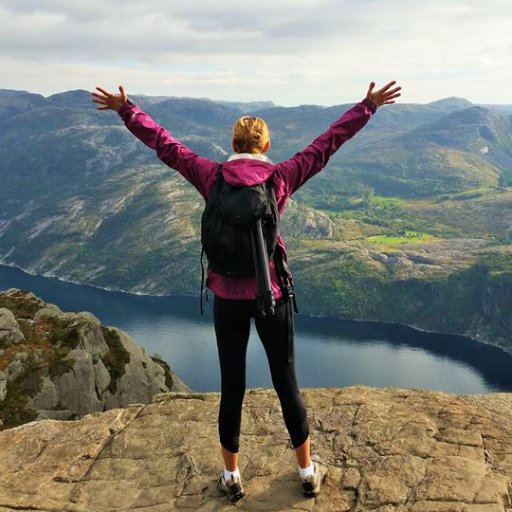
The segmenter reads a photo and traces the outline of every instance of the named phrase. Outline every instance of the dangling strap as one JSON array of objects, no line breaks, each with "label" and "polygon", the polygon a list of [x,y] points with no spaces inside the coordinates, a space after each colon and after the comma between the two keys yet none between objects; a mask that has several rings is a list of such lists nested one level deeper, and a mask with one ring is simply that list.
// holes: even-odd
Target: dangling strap
[{"label": "dangling strap", "polygon": [[[203,257],[205,253],[204,246],[202,246],[200,259],[201,271],[201,278],[200,301],[200,315],[202,316],[204,312],[203,305],[203,293],[206,298],[206,302],[208,302],[208,290],[207,285],[205,288],[205,270],[203,262]],[[217,171],[217,178],[215,183],[210,192],[210,194],[218,194],[223,182],[222,169],[222,164],[219,164]],[[208,199],[205,200],[208,201]]]},{"label": "dangling strap", "polygon": [[[204,288],[205,276],[205,271],[203,262],[204,248],[202,247],[200,259],[201,269],[201,279],[200,300],[200,315],[202,316],[204,312],[203,307],[203,295],[205,287]],[[206,301],[208,298],[206,294],[206,296]]]},{"label": "dangling strap", "polygon": [[294,327],[292,305],[292,301],[287,299],[286,304],[287,328],[287,362],[288,364],[292,363],[294,356]]}]

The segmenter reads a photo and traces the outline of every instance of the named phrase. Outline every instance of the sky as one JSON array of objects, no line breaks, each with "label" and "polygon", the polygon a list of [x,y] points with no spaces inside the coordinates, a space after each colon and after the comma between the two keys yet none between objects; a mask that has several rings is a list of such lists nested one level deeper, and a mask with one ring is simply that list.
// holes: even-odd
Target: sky
[{"label": "sky", "polygon": [[92,90],[98,85],[113,91],[122,83],[130,94],[177,96],[236,101],[270,101],[285,106],[308,104],[331,105],[358,101],[365,96],[370,80],[379,86],[396,79],[403,88],[402,103],[424,103],[451,96],[464,97],[475,103],[512,104],[512,0],[172,0],[86,0],[0,0],[0,88],[26,90],[46,96],[67,90],[80,89]]}]

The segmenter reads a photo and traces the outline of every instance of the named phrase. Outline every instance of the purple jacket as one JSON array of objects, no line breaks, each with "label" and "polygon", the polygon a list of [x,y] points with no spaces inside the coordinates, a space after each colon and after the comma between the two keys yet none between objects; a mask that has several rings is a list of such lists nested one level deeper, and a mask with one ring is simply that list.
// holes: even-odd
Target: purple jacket
[{"label": "purple jacket", "polygon": [[[375,110],[373,103],[365,99],[346,112],[323,133],[304,149],[288,160],[275,164],[262,155],[235,155],[222,165],[222,171],[225,181],[234,186],[249,186],[261,183],[271,178],[275,190],[279,215],[281,215],[289,197],[309,179],[325,167],[331,155],[335,153],[343,143],[355,135],[368,121]],[[128,102],[121,107],[119,114],[130,131],[146,145],[155,150],[160,160],[183,175],[201,194],[206,199],[216,180],[219,163],[197,155],[154,121],[135,104]],[[220,275],[208,269],[207,286],[214,294],[226,299],[255,299],[257,295],[257,285],[254,277],[243,278]],[[273,262],[270,262],[270,272],[273,291],[276,298],[281,298],[281,291],[278,284]],[[287,254],[284,243],[279,234],[277,242]]]}]

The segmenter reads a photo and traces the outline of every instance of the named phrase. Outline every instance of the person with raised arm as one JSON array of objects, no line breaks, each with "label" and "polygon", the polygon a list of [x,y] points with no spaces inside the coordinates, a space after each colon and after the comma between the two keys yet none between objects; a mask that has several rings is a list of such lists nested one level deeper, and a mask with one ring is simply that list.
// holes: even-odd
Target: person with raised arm
[{"label": "person with raised arm", "polygon": [[[218,488],[232,501],[236,501],[245,495],[238,465],[242,406],[245,390],[246,351],[249,337],[251,318],[254,318],[257,331],[267,355],[273,385],[279,398],[286,427],[297,458],[299,477],[304,495],[310,497],[318,495],[328,467],[319,454],[311,454],[309,426],[306,408],[296,378],[293,344],[293,317],[292,302],[282,285],[284,279],[278,266],[272,258],[269,262],[270,283],[276,300],[275,314],[262,317],[255,312],[258,287],[255,277],[239,277],[220,274],[208,268],[207,286],[214,294],[214,323],[221,373],[221,393],[218,422],[221,451],[225,466],[218,479]],[[236,121],[233,128],[232,145],[234,153],[225,162],[221,163],[199,156],[160,126],[138,106],[130,101],[124,87],[120,85],[118,94],[97,86],[92,99],[99,110],[113,110],[117,112],[129,130],[146,145],[155,151],[159,159],[182,175],[194,186],[206,201],[221,172],[224,181],[235,187],[249,187],[269,181],[273,187],[279,217],[291,195],[326,166],[330,158],[342,145],[364,127],[379,107],[395,103],[401,89],[393,80],[378,90],[372,81],[364,99],[345,112],[310,144],[289,159],[278,163],[272,162],[266,154],[270,147],[270,132],[264,120],[254,116],[244,116]],[[284,241],[278,233],[277,245],[290,279]]]}]

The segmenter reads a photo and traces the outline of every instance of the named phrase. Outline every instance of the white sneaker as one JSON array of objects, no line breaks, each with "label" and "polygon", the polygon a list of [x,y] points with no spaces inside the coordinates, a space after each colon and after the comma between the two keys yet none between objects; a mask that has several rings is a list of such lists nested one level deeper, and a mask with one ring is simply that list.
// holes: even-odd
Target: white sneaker
[{"label": "white sneaker", "polygon": [[222,471],[219,477],[217,486],[219,490],[225,494],[232,502],[236,502],[245,496],[245,492],[243,488],[241,478],[239,477],[237,478],[231,477],[229,481],[226,481],[224,475],[224,471]]},{"label": "white sneaker", "polygon": [[311,458],[315,468],[315,473],[301,480],[303,491],[304,496],[309,497],[316,497],[320,492],[321,485],[327,474],[327,466],[319,455],[315,454]]}]

